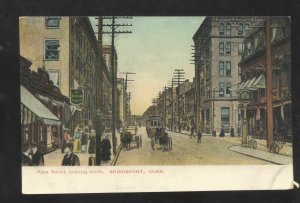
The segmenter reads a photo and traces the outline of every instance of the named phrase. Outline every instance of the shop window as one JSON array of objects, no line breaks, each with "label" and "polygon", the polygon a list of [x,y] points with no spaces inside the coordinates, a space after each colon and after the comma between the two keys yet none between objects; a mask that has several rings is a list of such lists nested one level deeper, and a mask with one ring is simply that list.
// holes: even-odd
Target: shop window
[{"label": "shop window", "polygon": [[219,29],[219,33],[220,35],[224,35],[224,25],[225,24],[221,23]]},{"label": "shop window", "polygon": [[46,15],[45,20],[46,27],[51,28],[58,28],[59,26],[60,17],[58,16],[47,16]]},{"label": "shop window", "polygon": [[229,122],[229,108],[227,107],[221,107],[221,123],[224,124],[228,124]]},{"label": "shop window", "polygon": [[45,40],[45,59],[48,60],[59,60],[59,49],[60,45],[59,44],[59,40]]},{"label": "shop window", "polygon": [[223,56],[224,52],[224,42],[219,42],[219,54],[222,54]]},{"label": "shop window", "polygon": [[226,35],[231,35],[231,25],[229,22],[226,26]]}]

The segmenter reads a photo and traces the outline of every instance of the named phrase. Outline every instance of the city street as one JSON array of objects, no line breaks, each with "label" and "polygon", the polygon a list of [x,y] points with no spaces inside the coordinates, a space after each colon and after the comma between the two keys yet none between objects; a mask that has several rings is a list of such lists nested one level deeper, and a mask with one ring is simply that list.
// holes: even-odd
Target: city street
[{"label": "city street", "polygon": [[[241,142],[239,137],[225,137],[221,138],[219,137],[203,136],[201,144],[197,144],[197,138],[191,138],[187,135],[168,131],[169,136],[171,136],[173,140],[173,150],[165,152],[158,150],[153,151],[151,147],[151,140],[147,136],[145,127],[138,128],[137,135],[142,135],[142,147],[129,150],[122,150],[117,161],[116,165],[211,165],[218,164],[231,165],[245,164],[249,165],[262,164],[272,164],[272,163],[237,153],[229,150],[228,147],[235,145],[239,145]],[[159,144],[155,145],[159,148]]]}]

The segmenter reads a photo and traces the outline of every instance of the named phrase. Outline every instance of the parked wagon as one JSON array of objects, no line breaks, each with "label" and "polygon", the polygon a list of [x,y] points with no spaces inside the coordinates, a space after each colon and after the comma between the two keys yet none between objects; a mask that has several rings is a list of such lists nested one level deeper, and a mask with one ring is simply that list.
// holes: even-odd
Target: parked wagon
[{"label": "parked wagon", "polygon": [[131,148],[132,144],[134,144],[138,149],[141,145],[142,147],[142,141],[141,136],[138,136],[137,133],[137,128],[134,126],[129,126],[122,132],[121,133],[121,141],[123,145],[123,149],[124,148],[128,150]]},{"label": "parked wagon", "polygon": [[150,116],[147,122],[147,126],[146,129],[148,138],[152,139],[151,140],[151,146],[153,150],[157,149],[156,146],[157,143],[159,143],[162,149],[163,148],[165,150],[172,150],[172,138],[168,136],[168,134],[165,130],[163,121],[160,116],[157,116],[153,115],[155,116]]}]

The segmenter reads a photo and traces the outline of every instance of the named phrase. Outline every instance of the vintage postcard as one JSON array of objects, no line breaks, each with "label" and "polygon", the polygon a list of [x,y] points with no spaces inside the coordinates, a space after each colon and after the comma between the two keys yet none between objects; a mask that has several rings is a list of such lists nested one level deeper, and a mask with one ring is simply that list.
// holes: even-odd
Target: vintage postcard
[{"label": "vintage postcard", "polygon": [[191,191],[235,190],[260,190],[293,189],[293,181],[291,70],[291,18],[287,16],[210,16],[186,17],[83,16],[25,16],[19,18],[20,54],[21,131],[22,149],[22,193],[27,194],[90,193]]}]

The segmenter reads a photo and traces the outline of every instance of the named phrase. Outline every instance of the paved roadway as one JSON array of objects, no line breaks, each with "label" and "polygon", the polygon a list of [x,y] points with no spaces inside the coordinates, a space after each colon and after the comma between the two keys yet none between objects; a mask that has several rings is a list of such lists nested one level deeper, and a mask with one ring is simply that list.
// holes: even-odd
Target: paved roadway
[{"label": "paved roadway", "polygon": [[[173,140],[173,150],[165,152],[158,150],[153,151],[151,147],[151,140],[147,136],[145,127],[139,128],[138,129],[137,135],[141,135],[142,139],[142,147],[136,148],[133,146],[131,150],[122,150],[117,161],[116,165],[219,165],[217,164],[226,165],[239,165],[243,164],[252,165],[270,164],[272,163],[244,155],[228,150],[228,146],[237,145],[241,143],[240,137],[227,137],[219,138],[221,137],[202,136],[202,144],[197,144],[197,138],[190,138],[189,136],[172,132],[168,132],[169,136],[171,136]],[[159,148],[159,144],[155,145]]]}]

